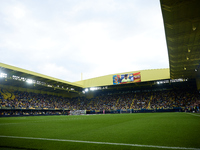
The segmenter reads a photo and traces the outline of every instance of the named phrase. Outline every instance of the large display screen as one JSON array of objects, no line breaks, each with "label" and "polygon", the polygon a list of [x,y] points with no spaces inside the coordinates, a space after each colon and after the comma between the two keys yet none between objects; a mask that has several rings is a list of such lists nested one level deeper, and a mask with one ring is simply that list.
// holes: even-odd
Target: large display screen
[{"label": "large display screen", "polygon": [[119,84],[125,84],[130,83],[141,82],[141,73],[139,72],[135,73],[133,73],[118,75],[113,75],[113,83],[114,85]]}]

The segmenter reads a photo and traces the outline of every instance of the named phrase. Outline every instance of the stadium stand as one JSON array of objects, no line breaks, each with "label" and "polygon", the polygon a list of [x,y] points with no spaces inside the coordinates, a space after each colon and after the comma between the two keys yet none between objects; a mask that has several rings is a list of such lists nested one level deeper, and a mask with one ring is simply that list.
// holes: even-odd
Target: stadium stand
[{"label": "stadium stand", "polygon": [[39,94],[31,92],[27,92],[13,91],[13,93],[9,93],[7,89],[2,89],[0,104],[1,110],[1,115],[34,115],[43,114],[47,115],[52,114],[68,114],[70,110],[87,110],[88,113],[101,112],[102,114],[103,110],[109,113],[119,112],[122,110],[131,110],[131,112],[135,112],[133,111],[142,112],[138,110],[160,110],[183,111],[194,111],[198,112],[199,110],[200,99],[200,95],[198,91],[192,90],[183,90],[185,89],[173,90],[152,91],[146,92],[133,92],[117,94],[107,95],[102,94],[97,96],[93,98],[79,97],[73,98],[69,98],[44,94]]},{"label": "stadium stand", "polygon": [[[2,63],[0,63],[0,115],[11,114],[17,114],[21,115],[26,114],[68,114],[72,110],[87,110],[87,113],[92,113],[139,112],[170,111],[199,111],[200,100],[199,96],[200,86],[200,53],[199,48],[200,34],[199,29],[200,23],[199,10],[200,1],[196,0],[191,1],[173,0],[160,0],[164,29],[165,29],[166,41],[169,59],[169,68],[145,70],[134,71],[115,74],[74,82],[73,83],[51,77],[31,71]],[[135,74],[139,73],[140,82],[125,84],[121,85],[114,81],[115,77],[122,76],[126,74]],[[92,90],[96,88],[96,92]]]}]

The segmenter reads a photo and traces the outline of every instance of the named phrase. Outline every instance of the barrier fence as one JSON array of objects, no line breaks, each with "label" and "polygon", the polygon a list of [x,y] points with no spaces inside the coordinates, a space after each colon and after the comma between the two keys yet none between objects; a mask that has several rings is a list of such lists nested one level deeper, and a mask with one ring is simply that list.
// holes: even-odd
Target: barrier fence
[{"label": "barrier fence", "polygon": [[155,109],[127,109],[109,110],[70,110],[59,108],[20,108],[4,107],[0,107],[0,115],[1,117],[10,116],[27,116],[46,115],[80,115],[99,114],[111,114],[130,113],[145,113],[164,112],[180,112],[189,111],[185,109],[187,108],[181,107],[167,108]]}]

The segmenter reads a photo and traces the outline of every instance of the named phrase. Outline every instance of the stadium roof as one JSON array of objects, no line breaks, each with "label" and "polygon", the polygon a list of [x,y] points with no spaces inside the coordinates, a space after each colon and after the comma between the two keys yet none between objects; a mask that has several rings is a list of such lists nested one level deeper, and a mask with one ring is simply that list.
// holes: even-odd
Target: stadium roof
[{"label": "stadium roof", "polygon": [[194,78],[197,76],[197,72],[200,67],[200,8],[199,10],[200,5],[200,1],[198,0],[160,0],[163,17],[164,21],[164,25],[169,57],[170,73],[170,77],[171,79],[180,78]]},{"label": "stadium roof", "polygon": [[[27,86],[27,83],[23,82],[18,82],[23,80],[24,81],[31,80],[37,82],[34,84],[43,85],[38,87],[35,87],[36,89],[40,90],[44,90],[53,91],[56,89],[61,89],[66,90],[70,92],[81,91],[82,87],[83,86],[75,83],[73,83],[69,82],[55,78],[41,74],[27,70],[12,66],[6,64],[0,63],[0,73],[2,73],[2,72],[9,75],[7,78],[6,85],[18,86],[25,87]],[[29,86],[29,88],[34,88],[34,87],[35,86]],[[50,88],[51,87],[53,88]]]},{"label": "stadium roof", "polygon": [[[199,8],[200,4],[200,0],[160,0],[164,23],[167,44],[169,57],[170,71],[170,79],[187,78],[195,78],[197,74],[198,70],[200,70],[200,10]],[[13,79],[13,75],[26,78],[25,80],[30,79],[36,81],[40,81],[46,85],[42,86],[39,85],[35,87],[30,85],[29,88],[38,89],[36,90],[54,91],[55,89],[66,90],[69,92],[81,92],[82,88],[85,88],[83,84],[73,83],[62,80],[41,74],[27,70],[12,66],[6,64],[0,63],[0,71],[9,74],[9,77],[7,77],[8,81],[3,84],[23,87],[27,87],[27,83],[26,85],[25,82],[20,82],[16,80],[9,80],[9,79]],[[153,85],[149,82],[147,83],[141,83],[133,84],[135,86],[140,86]],[[133,85],[123,85],[119,87],[121,88],[125,88]],[[119,88],[118,86],[115,87],[111,85],[112,89]]]}]

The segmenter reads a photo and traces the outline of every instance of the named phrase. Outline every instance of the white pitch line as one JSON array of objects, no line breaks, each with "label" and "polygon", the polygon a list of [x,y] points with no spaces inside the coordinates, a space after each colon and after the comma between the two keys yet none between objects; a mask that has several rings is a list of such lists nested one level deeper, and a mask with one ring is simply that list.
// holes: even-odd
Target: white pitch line
[{"label": "white pitch line", "polygon": [[178,149],[193,150],[200,150],[200,148],[195,148],[179,147],[174,147],[164,146],[148,145],[133,144],[121,143],[115,143],[103,142],[87,141],[74,140],[58,139],[43,138],[27,137],[10,136],[1,135],[0,136],[0,137],[5,138],[11,138],[22,139],[37,140],[52,141],[57,141],[68,142],[83,143],[95,144],[110,145],[125,146],[140,147],[158,148],[171,149]]},{"label": "white pitch line", "polygon": [[200,117],[200,115],[191,114],[192,113],[187,113],[185,114],[189,114],[191,115]]}]

